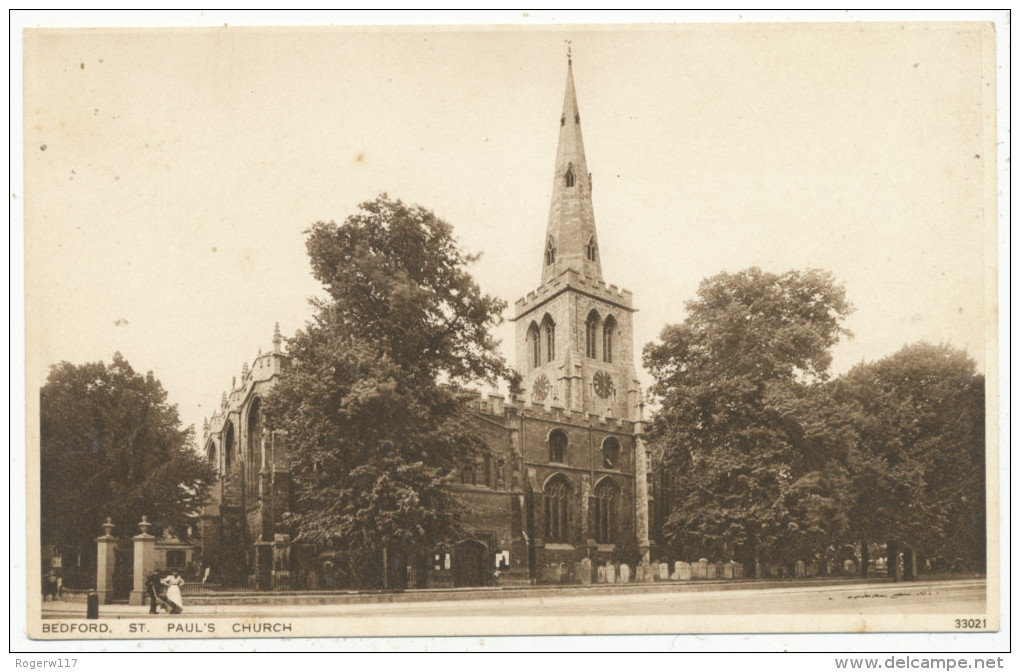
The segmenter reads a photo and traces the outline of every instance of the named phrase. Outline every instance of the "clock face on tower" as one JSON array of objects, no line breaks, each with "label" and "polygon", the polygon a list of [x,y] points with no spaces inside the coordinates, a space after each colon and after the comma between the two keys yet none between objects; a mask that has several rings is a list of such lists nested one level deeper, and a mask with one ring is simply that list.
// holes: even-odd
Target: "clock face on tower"
[{"label": "clock face on tower", "polygon": [[614,390],[614,384],[611,376],[608,372],[602,371],[597,371],[593,377],[593,386],[596,393],[600,398],[608,398]]},{"label": "clock face on tower", "polygon": [[543,402],[548,395],[551,386],[549,381],[545,374],[540,374],[536,379],[533,385],[532,395],[533,401]]}]

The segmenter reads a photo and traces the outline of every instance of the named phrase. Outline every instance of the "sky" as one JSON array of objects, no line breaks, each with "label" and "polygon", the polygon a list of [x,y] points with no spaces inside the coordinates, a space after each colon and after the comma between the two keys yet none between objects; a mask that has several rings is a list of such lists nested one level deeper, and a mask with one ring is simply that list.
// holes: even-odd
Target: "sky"
[{"label": "sky", "polygon": [[[340,221],[380,193],[422,205],[452,224],[464,248],[483,255],[471,270],[484,291],[512,302],[538,286],[570,39],[605,280],[634,292],[636,353],[667,324],[681,322],[702,278],[755,266],[774,272],[818,267],[832,272],[857,309],[846,324],[856,336],[834,348],[834,374],[922,339],[966,349],[982,371],[994,359],[995,199],[993,32],[983,23],[842,23],[461,28],[32,30],[24,36],[24,195],[25,225],[27,375],[30,398],[55,362],[109,361],[118,350],[140,371],[154,371],[186,423],[201,427],[246,361],[271,348],[274,323],[288,336],[312,316],[308,299],[321,291],[311,276],[302,233],[316,220]],[[513,325],[508,321],[497,333],[513,362]]]}]

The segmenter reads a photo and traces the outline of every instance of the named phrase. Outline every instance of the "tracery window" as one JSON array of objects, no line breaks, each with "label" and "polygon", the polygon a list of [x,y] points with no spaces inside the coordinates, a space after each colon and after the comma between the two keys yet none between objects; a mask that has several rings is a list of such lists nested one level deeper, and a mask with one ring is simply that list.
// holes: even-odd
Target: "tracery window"
[{"label": "tracery window", "polygon": [[566,543],[569,539],[569,500],[571,489],[569,482],[561,475],[555,475],[547,484],[545,490],[545,520],[546,540],[555,543]]},{"label": "tracery window", "polygon": [[595,487],[595,538],[597,543],[602,544],[614,543],[617,523],[619,496],[619,488],[611,478],[605,478]]}]

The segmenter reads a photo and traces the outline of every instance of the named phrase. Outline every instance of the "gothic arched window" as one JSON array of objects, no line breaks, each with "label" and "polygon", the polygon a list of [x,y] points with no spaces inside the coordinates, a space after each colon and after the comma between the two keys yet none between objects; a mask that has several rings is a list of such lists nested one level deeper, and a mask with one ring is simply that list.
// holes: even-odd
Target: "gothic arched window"
[{"label": "gothic arched window", "polygon": [[572,488],[566,478],[559,474],[552,477],[547,484],[545,490],[545,521],[546,541],[564,543],[569,540],[569,499]]},{"label": "gothic arched window", "polygon": [[224,449],[225,470],[229,470],[232,465],[235,447],[235,435],[233,423],[231,421],[227,426],[225,437],[223,441]]},{"label": "gothic arched window", "polygon": [[602,444],[603,462],[604,468],[611,469],[619,469],[620,445],[618,440],[614,437],[610,436],[605,439]]},{"label": "gothic arched window", "polygon": [[565,181],[566,187],[570,188],[575,186],[576,179],[572,168],[568,168],[568,169],[565,175]]},{"label": "gothic arched window", "polygon": [[568,440],[566,433],[561,429],[555,429],[550,432],[548,440],[549,442],[549,458],[550,462],[563,463],[565,462]]},{"label": "gothic arched window", "polygon": [[217,459],[217,455],[216,446],[214,442],[210,441],[207,450],[207,458],[209,462],[214,468],[219,469],[219,465]]},{"label": "gothic arched window", "polygon": [[556,255],[556,249],[551,238],[547,243],[546,254],[545,252],[546,265],[551,265],[554,263]]},{"label": "gothic arched window", "polygon": [[586,336],[585,340],[586,346],[586,356],[593,359],[597,358],[597,343],[600,319],[598,313],[593,310],[589,314],[586,321]]},{"label": "gothic arched window", "polygon": [[603,327],[603,360],[610,364],[613,360],[613,347],[614,333],[616,330],[616,323],[614,317],[608,316]]},{"label": "gothic arched window", "polygon": [[595,487],[595,538],[597,543],[602,544],[614,543],[617,523],[619,496],[619,488],[611,478],[605,478]]},{"label": "gothic arched window", "polygon": [[543,320],[543,331],[545,332],[546,348],[546,361],[553,361],[555,358],[555,324],[547,314]]},{"label": "gothic arched window", "polygon": [[247,463],[248,482],[252,491],[257,491],[259,481],[258,474],[262,464],[263,422],[261,408],[261,401],[259,397],[255,397],[251,403],[248,413],[247,434],[247,447],[245,459]]},{"label": "gothic arched window", "polygon": [[595,261],[596,257],[596,248],[594,238],[590,237],[586,246],[586,258],[590,261]]},{"label": "gothic arched window", "polygon": [[540,331],[537,325],[533,322],[529,328],[527,336],[527,339],[531,353],[531,361],[534,368],[541,366]]}]

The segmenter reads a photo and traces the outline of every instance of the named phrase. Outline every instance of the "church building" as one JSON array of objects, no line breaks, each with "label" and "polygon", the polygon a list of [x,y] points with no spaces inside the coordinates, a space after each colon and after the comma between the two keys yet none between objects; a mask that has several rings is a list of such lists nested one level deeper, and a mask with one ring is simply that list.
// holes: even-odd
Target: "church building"
[{"label": "church building", "polygon": [[[633,337],[633,294],[604,281],[592,199],[592,177],[586,161],[571,61],[569,57],[565,92],[559,125],[549,217],[541,248],[541,276],[537,288],[515,302],[516,368],[522,378],[524,394],[509,400],[500,395],[478,395],[467,402],[474,418],[481,457],[456,474],[451,488],[462,505],[462,518],[471,535],[451,547],[437,547],[428,558],[390,558],[387,587],[425,587],[566,582],[587,582],[598,563],[648,561],[654,551],[655,489],[650,457],[642,436],[642,394],[637,376]],[[259,354],[250,368],[247,363],[204,430],[205,453],[222,475],[213,501],[203,513],[200,526],[204,564],[218,568],[224,582],[270,588],[326,588],[335,569],[329,551],[296,545],[274,525],[288,508],[291,494],[285,438],[263,429],[260,398],[288,365],[278,327],[269,353]]]}]

